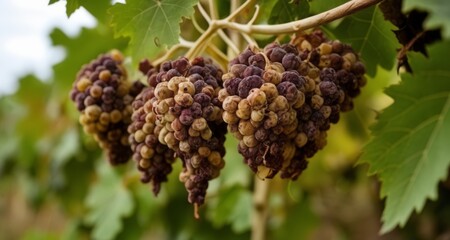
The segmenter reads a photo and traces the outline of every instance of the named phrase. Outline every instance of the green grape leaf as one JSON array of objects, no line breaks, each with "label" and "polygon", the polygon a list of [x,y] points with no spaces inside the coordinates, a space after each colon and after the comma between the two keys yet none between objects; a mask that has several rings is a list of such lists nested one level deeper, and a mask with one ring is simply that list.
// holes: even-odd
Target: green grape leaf
[{"label": "green grape leaf", "polygon": [[309,2],[310,8],[310,12],[314,14],[320,13],[331,9],[347,2],[346,0],[336,0],[332,1],[326,0],[310,0]]},{"label": "green grape leaf", "polygon": [[111,7],[112,5],[111,0],[94,0],[96,1],[88,0],[78,0],[80,1],[80,5],[84,8],[98,20],[105,24],[105,25],[108,24],[109,19],[109,15],[107,13],[107,9]]},{"label": "green grape leaf", "polygon": [[51,155],[53,160],[52,163],[54,167],[59,168],[65,164],[68,160],[76,154],[80,147],[80,143],[77,129],[73,128],[69,128],[66,132],[63,133],[55,147],[54,147]]},{"label": "green grape leaf", "polygon": [[257,17],[256,22],[260,23],[262,22],[267,23],[269,18],[270,18],[272,10],[275,5],[278,1],[279,0],[260,0],[259,2],[258,0],[259,8],[259,13]]},{"label": "green grape leaf", "polygon": [[[139,217],[134,214],[132,216],[125,219],[124,218],[123,224],[123,228],[124,230],[119,233],[115,238],[116,239],[143,239],[142,235],[143,236],[144,232],[148,232],[150,228],[146,225],[142,224],[140,221]],[[158,219],[157,217],[153,219]]]},{"label": "green grape leaf", "polygon": [[[75,11],[81,7],[85,8],[86,10],[99,20],[103,21],[101,22],[106,22],[107,18],[107,13],[106,9],[108,9],[112,4],[111,5],[111,0],[94,0],[96,1],[88,0],[67,0],[66,3],[66,13],[67,17],[70,17]],[[48,4],[49,5],[53,4],[61,0],[50,0]]]},{"label": "green grape leaf", "polygon": [[358,52],[366,64],[367,72],[370,76],[375,76],[377,64],[378,65],[385,69],[392,69],[394,65],[396,53],[396,50],[399,46],[395,36],[392,31],[394,27],[392,24],[384,19],[382,14],[378,7],[371,7],[354,14],[344,19],[335,29],[331,30],[339,40],[345,43],[350,43],[353,48]]},{"label": "green grape leaf", "polygon": [[[33,142],[33,146],[38,140],[42,140],[42,138],[49,129],[52,129],[49,117],[45,112],[45,110],[50,99],[50,95],[43,93],[48,93],[51,89],[51,85],[43,82],[34,75],[27,75],[19,79],[19,87],[17,92],[12,96],[15,101],[23,106],[23,113],[17,121],[16,124],[16,135],[22,136],[22,141],[26,141]],[[30,119],[33,119],[33,124],[30,124]]]},{"label": "green grape leaf", "polygon": [[235,184],[233,187],[227,188],[219,192],[220,196],[218,200],[217,204],[212,211],[209,211],[210,215],[208,216],[212,222],[216,226],[222,226],[226,224],[230,224],[234,232],[239,233],[245,232],[246,230],[250,229],[250,217],[252,206],[252,196],[250,192],[244,188]]},{"label": "green grape leaf", "polygon": [[97,57],[98,55],[106,52],[114,48],[119,49],[123,49],[126,45],[125,39],[114,39],[112,32],[99,26],[91,29],[83,28],[78,36],[72,38],[68,36],[61,30],[57,28],[52,31],[50,35],[52,42],[54,46],[60,46],[64,48],[66,52],[66,56],[63,61],[58,63],[53,66],[54,76],[55,81],[53,85],[57,89],[56,93],[64,94],[64,97],[66,97],[76,77],[77,72],[81,69],[82,65],[86,64]]},{"label": "green grape leaf", "polygon": [[317,229],[320,223],[320,219],[312,209],[312,201],[308,198],[306,198],[292,204],[284,204],[286,211],[286,216],[283,222],[278,228],[274,229],[274,235],[273,239],[292,239],[292,236],[296,236],[296,239],[309,239],[309,237],[314,230]]},{"label": "green grape leaf", "polygon": [[288,22],[298,20],[305,17],[309,14],[309,4],[307,0],[296,0],[290,1],[282,0],[276,2],[271,11],[268,23],[271,24],[284,23]]},{"label": "green grape leaf", "polygon": [[[77,136],[76,136],[78,143],[75,144],[79,146],[75,156],[71,156],[68,160],[61,162],[62,160],[52,159],[51,166],[52,171],[51,174],[51,179],[49,183],[47,183],[57,195],[65,212],[78,216],[84,213],[85,205],[84,207],[84,202],[89,192],[92,183],[92,179],[95,175],[95,163],[97,162],[92,159],[99,159],[100,151],[99,149],[86,146],[80,138],[80,131],[77,131]],[[75,136],[64,136],[65,141],[72,141],[71,138],[75,138]],[[68,131],[74,131],[73,129]]]},{"label": "green grape leaf", "polygon": [[402,74],[402,82],[387,89],[386,93],[396,101],[379,116],[379,120],[373,129],[373,140],[366,145],[360,163],[370,163],[369,174],[377,174],[382,182],[381,197],[386,197],[386,205],[382,216],[383,223],[382,232],[387,232],[391,230],[397,225],[403,226],[413,210],[420,211],[423,207],[427,198],[436,199],[438,182],[445,177],[450,163],[448,141],[450,134],[450,63],[447,59],[450,41],[432,45],[429,49],[429,60],[419,53],[410,53],[409,58],[414,75],[408,73]]},{"label": "green grape leaf", "polygon": [[79,0],[66,0],[66,13],[67,17],[69,17],[81,6]]},{"label": "green grape leaf", "polygon": [[132,212],[134,208],[134,202],[131,193],[124,185],[121,178],[105,161],[101,161],[98,170],[100,176],[98,182],[93,185],[86,199],[86,204],[90,210],[85,219],[86,222],[94,226],[92,237],[94,239],[112,239],[121,231],[123,226],[122,222],[122,218],[129,216]]},{"label": "green grape leaf", "polygon": [[166,194],[164,191],[161,191],[157,198],[156,198],[150,190],[148,185],[144,185],[139,181],[137,181],[130,185],[132,188],[133,195],[136,202],[136,214],[135,212],[136,217],[140,223],[149,223],[156,220],[158,218],[158,214],[161,214],[161,210],[164,209],[164,204],[167,199],[165,198]]},{"label": "green grape leaf", "polygon": [[416,0],[403,0],[403,11],[405,12],[409,11],[413,9],[417,9],[427,11],[430,13],[425,21],[425,26],[430,29],[441,27],[443,28],[443,37],[450,38],[450,9],[448,6],[448,0],[430,0],[426,1]]},{"label": "green grape leaf", "polygon": [[80,149],[80,144],[78,132],[77,128],[71,127],[73,128],[69,128],[58,137],[55,141],[54,147],[51,151],[51,174],[52,176],[49,185],[53,187],[58,188],[64,186],[66,180],[64,175],[63,168],[77,153]]},{"label": "green grape leaf", "polygon": [[230,134],[226,135],[225,147],[227,150],[224,158],[226,163],[227,163],[227,167],[221,170],[221,173],[219,177],[222,186],[227,187],[235,185],[245,186],[249,186],[252,178],[251,171],[247,168],[242,168],[242,161],[243,157],[238,151],[236,147],[238,145],[238,141],[235,137]]},{"label": "green grape leaf", "polygon": [[4,167],[9,160],[14,159],[17,152],[20,152],[19,136],[16,135],[14,131],[17,123],[22,116],[20,109],[21,105],[12,100],[10,97],[0,97],[0,134],[3,138],[0,138],[0,175],[4,174],[3,173]]},{"label": "green grape leaf", "polygon": [[2,135],[3,137],[0,141],[0,175],[3,175],[4,168],[6,164],[6,162],[15,156],[16,152],[20,151],[20,147],[18,138],[15,136]]},{"label": "green grape leaf", "polygon": [[158,1],[136,0],[128,0],[125,4],[117,3],[108,10],[112,16],[111,23],[115,30],[115,36],[119,36],[130,37],[130,45],[133,61],[139,61],[140,59],[153,57],[160,52],[165,49],[165,46],[171,46],[177,43],[180,33],[180,28],[179,24],[183,17],[190,17],[194,12],[193,6],[199,1],[195,0],[174,0]]},{"label": "green grape leaf", "polygon": [[229,219],[231,220],[231,227],[235,233],[242,233],[249,230],[251,227],[251,210],[253,206],[252,203],[252,196],[251,192],[247,191],[244,191],[240,196],[237,201],[235,205],[235,207],[231,214]]}]

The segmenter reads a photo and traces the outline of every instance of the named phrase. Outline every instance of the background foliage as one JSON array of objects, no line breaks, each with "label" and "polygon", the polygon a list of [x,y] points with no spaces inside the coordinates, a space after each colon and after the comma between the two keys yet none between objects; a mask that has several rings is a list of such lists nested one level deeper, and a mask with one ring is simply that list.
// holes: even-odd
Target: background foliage
[{"label": "background foliage", "polygon": [[[192,42],[198,35],[192,27],[178,27],[191,23],[184,17],[199,18],[195,1],[168,0],[164,1],[129,0],[126,4],[113,4],[109,1],[66,0],[68,17],[80,7],[86,8],[98,20],[97,27],[82,30],[78,36],[70,37],[57,28],[49,36],[55,47],[64,47],[66,58],[53,66],[54,77],[45,81],[32,75],[22,76],[17,93],[0,98],[0,230],[2,239],[201,239],[249,239],[251,223],[253,176],[236,151],[236,141],[228,136],[226,144],[226,165],[219,178],[213,181],[208,191],[207,204],[201,210],[201,220],[194,221],[192,207],[187,203],[185,191],[177,176],[182,166],[178,163],[158,198],[153,197],[148,186],[142,185],[132,162],[120,168],[110,168],[93,139],[85,135],[77,122],[78,114],[67,96],[73,80],[81,65],[112,48],[120,49],[132,58],[128,67],[134,77],[135,63],[143,57],[157,58],[165,48],[178,43],[179,33]],[[428,1],[404,0],[401,11],[407,16],[411,10],[427,13],[422,30],[442,30],[442,39],[426,46],[426,55],[406,51],[405,44],[393,31],[399,30],[398,25],[385,19],[379,6],[372,7],[322,27],[329,36],[351,44],[360,54],[367,67],[368,84],[356,101],[354,110],[343,115],[342,120],[329,131],[327,147],[312,159],[308,168],[296,183],[274,179],[270,184],[268,239],[348,239],[443,239],[450,236],[450,183],[448,170],[450,163],[448,141],[450,134],[450,66],[447,60],[450,51],[449,32],[449,3],[440,0]],[[262,0],[258,23],[284,23],[322,12],[346,1],[313,0],[307,1]],[[405,50],[412,73],[397,74],[397,49]],[[219,16],[228,16],[230,1],[215,1],[221,5]],[[261,45],[274,39],[261,37],[256,39]],[[226,45],[218,43],[223,50]]]}]

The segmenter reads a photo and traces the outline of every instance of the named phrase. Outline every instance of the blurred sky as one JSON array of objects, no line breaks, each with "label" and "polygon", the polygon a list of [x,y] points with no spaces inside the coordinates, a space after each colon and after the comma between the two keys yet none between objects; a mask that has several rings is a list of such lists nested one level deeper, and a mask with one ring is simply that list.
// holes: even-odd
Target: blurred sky
[{"label": "blurred sky", "polygon": [[50,79],[52,74],[51,65],[63,59],[64,55],[64,50],[51,46],[51,41],[48,36],[54,27],[60,27],[70,36],[78,35],[81,26],[91,27],[95,26],[96,21],[88,12],[81,8],[79,9],[68,19],[65,13],[65,0],[48,6],[48,0],[2,0],[0,3],[0,69],[1,73],[0,86],[0,95],[15,92],[17,85],[17,79],[22,76],[28,73],[35,73],[40,79]]}]

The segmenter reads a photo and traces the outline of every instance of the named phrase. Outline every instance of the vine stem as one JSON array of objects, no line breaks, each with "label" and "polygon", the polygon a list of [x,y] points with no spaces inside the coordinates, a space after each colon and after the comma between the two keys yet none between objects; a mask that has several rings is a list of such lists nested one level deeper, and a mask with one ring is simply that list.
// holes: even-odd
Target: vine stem
[{"label": "vine stem", "polygon": [[218,28],[227,28],[251,34],[265,34],[274,35],[291,33],[316,27],[352,14],[356,12],[381,2],[383,0],[352,0],[327,11],[300,20],[287,23],[270,25],[266,24],[258,25],[250,25],[231,22],[227,19],[217,20],[216,24]]},{"label": "vine stem", "polygon": [[156,59],[151,63],[155,66],[156,66],[167,60],[169,58],[178,50],[182,48],[189,48],[189,49],[193,48],[195,44],[180,37],[179,38],[179,43],[171,47],[164,55],[157,59]]},{"label": "vine stem", "polygon": [[217,19],[218,17],[217,8],[215,6],[214,0],[208,0],[209,11],[210,13],[211,19]]},{"label": "vine stem", "polygon": [[253,3],[257,0],[248,0],[245,2],[239,7],[229,15],[229,16],[222,20],[229,22],[237,16],[245,10]]},{"label": "vine stem", "polygon": [[222,67],[222,69],[226,69],[229,61],[227,56],[216,46],[211,44],[206,48],[206,52]]},{"label": "vine stem", "polygon": [[262,180],[255,175],[254,182],[253,202],[252,225],[252,229],[251,240],[265,240],[266,236],[266,230],[268,215],[268,203],[269,189],[270,181],[266,180]]},{"label": "vine stem", "polygon": [[189,59],[198,55],[209,41],[210,38],[215,34],[217,30],[218,30],[224,27],[217,24],[220,20],[221,21],[229,22],[238,15],[249,7],[255,0],[248,0],[243,4],[235,11],[230,14],[229,16],[224,19],[221,20],[211,19],[210,24],[208,28],[197,40],[192,48],[187,52],[185,56]]},{"label": "vine stem", "polygon": [[229,29],[248,34],[261,34],[274,35],[287,34],[312,28],[325,24],[352,14],[358,11],[374,5],[382,1],[383,0],[352,0],[327,11],[303,19],[282,24],[273,24],[275,25],[264,24],[256,25],[233,22],[232,19],[236,17],[250,6],[255,0],[248,0],[227,17],[223,19],[216,20],[212,19],[208,28],[195,43],[193,48],[190,49],[186,55],[188,58],[199,54],[204,46],[215,33],[217,31],[221,29]]},{"label": "vine stem", "polygon": [[[258,46],[257,42],[246,33],[242,32],[240,32],[240,33],[247,42],[249,45],[258,47]],[[259,12],[260,9],[258,4],[256,4],[255,7],[255,11],[251,19],[250,20],[247,24],[248,25],[252,25],[256,20],[258,16]]]},{"label": "vine stem", "polygon": [[[239,53],[239,49],[237,47],[233,42],[225,33],[222,29],[218,29],[218,33],[219,35],[222,39],[230,48],[235,54],[237,54]],[[199,11],[207,22],[210,24],[211,21],[215,19],[214,18],[209,16],[208,15],[200,3],[196,6],[198,6]]]},{"label": "vine stem", "polygon": [[217,27],[216,25],[212,23],[208,28],[197,40],[194,45],[194,47],[190,48],[188,52],[184,55],[189,59],[191,59],[196,56],[197,56],[200,51],[201,51],[200,48],[208,44],[206,44],[211,36],[214,34],[217,29]]},{"label": "vine stem", "polygon": [[[242,44],[242,40],[240,34],[236,31],[230,30],[228,29],[227,33],[235,44],[237,46],[240,48]],[[230,3],[230,12],[235,12],[241,5],[241,0],[231,0]],[[227,49],[227,55],[229,59],[233,59],[234,58],[238,55],[240,51],[239,51],[236,53],[231,50],[232,49]]]}]

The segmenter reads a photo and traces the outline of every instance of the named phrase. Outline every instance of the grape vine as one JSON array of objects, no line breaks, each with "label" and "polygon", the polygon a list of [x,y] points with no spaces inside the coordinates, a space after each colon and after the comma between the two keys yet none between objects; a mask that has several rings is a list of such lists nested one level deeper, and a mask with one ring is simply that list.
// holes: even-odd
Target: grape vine
[{"label": "grape vine", "polygon": [[[188,26],[199,33],[196,37],[180,35],[168,42],[168,48],[140,59],[142,53],[132,53],[134,62],[139,62],[140,80],[132,82],[125,69],[122,55],[116,51],[100,56],[82,68],[75,80],[70,96],[81,114],[79,120],[86,133],[93,135],[101,148],[105,150],[112,165],[125,163],[132,157],[144,183],[151,183],[156,196],[161,190],[161,184],[167,181],[175,162],[180,158],[182,166],[179,178],[188,193],[187,200],[194,205],[194,217],[199,218],[199,207],[206,202],[209,182],[218,177],[225,166],[225,137],[227,133],[238,141],[237,150],[245,163],[255,174],[255,200],[252,239],[264,239],[267,220],[268,179],[278,176],[284,179],[297,180],[315,154],[326,146],[328,130],[340,120],[341,113],[351,111],[354,107],[354,100],[361,92],[361,88],[366,85],[366,67],[358,52],[350,45],[325,34],[320,27],[325,24],[345,17],[379,3],[382,0],[352,0],[334,8],[309,17],[275,25],[257,21],[262,9],[256,0],[248,0],[241,4],[237,1],[232,0],[228,16],[219,19],[216,2],[210,0],[193,3],[197,14],[192,16]],[[132,19],[126,24],[119,25],[112,20],[118,32],[127,32],[136,19]],[[117,5],[111,11],[114,17],[126,6]],[[165,3],[156,0],[151,7],[159,8]],[[153,41],[158,48],[160,39],[155,35]],[[189,9],[190,2],[185,2],[184,8]],[[208,26],[203,30],[201,24]],[[173,24],[166,27],[171,30]]]},{"label": "grape vine", "polygon": [[330,123],[338,123],[340,111],[349,111],[352,107],[352,98],[358,95],[359,89],[364,83],[364,66],[350,47],[337,41],[331,42],[319,31],[309,34],[299,35],[292,39],[292,44],[270,43],[262,51],[252,44],[228,63],[228,72],[222,76],[223,72],[209,60],[199,57],[212,35],[217,31],[222,39],[231,46],[232,52],[238,49],[220,28],[239,30],[241,34],[251,33],[278,34],[297,32],[336,18],[343,12],[347,14],[368,5],[344,5],[333,10],[339,14],[319,16],[320,21],[313,19],[281,25],[260,26],[252,25],[258,13],[257,7],[254,15],[245,26],[237,24],[230,25],[232,20],[254,2],[249,0],[223,20],[213,20],[199,3],[198,8],[209,24],[208,28],[195,43],[191,44],[184,40],[161,58],[166,59],[180,46],[191,46],[185,58],[169,61],[154,60],[155,68],[147,59],[141,62],[139,70],[148,77],[146,89],[137,81],[130,96],[126,87],[127,75],[123,66],[114,66],[114,60],[120,65],[122,58],[119,53],[113,52],[110,57],[101,57],[81,70],[71,95],[81,113],[80,121],[85,127],[86,132],[94,135],[101,147],[107,149],[111,164],[127,162],[132,150],[144,183],[152,182],[155,195],[159,193],[161,183],[167,181],[167,176],[172,170],[171,165],[178,156],[183,162],[183,170],[179,175],[189,194],[188,200],[195,206],[195,217],[199,217],[197,207],[204,203],[208,182],[219,175],[219,171],[224,165],[223,157],[225,153],[224,143],[227,123],[228,129],[239,141],[238,149],[247,165],[261,178],[273,178],[280,170],[282,178],[296,179],[307,166],[307,160],[326,144],[326,132],[330,127]]}]

